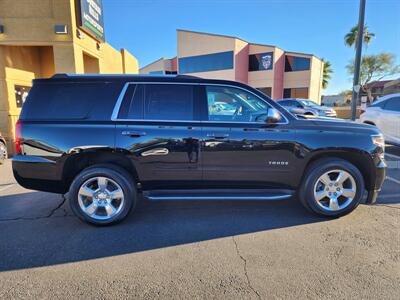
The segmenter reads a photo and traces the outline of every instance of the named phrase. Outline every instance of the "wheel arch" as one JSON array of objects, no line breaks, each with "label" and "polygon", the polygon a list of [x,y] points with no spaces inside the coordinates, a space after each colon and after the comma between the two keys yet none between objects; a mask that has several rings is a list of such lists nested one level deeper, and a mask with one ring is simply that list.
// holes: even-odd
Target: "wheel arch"
[{"label": "wheel arch", "polygon": [[300,182],[303,182],[306,171],[315,161],[326,158],[335,158],[342,159],[349,162],[358,168],[363,177],[364,181],[365,187],[368,191],[373,189],[374,184],[375,170],[372,158],[370,156],[367,152],[359,149],[354,149],[342,149],[341,150],[335,149],[316,151],[312,153],[307,162]]},{"label": "wheel arch", "polygon": [[75,177],[83,170],[88,167],[96,165],[102,165],[106,164],[113,165],[120,167],[127,171],[133,178],[137,183],[139,179],[137,171],[134,165],[129,158],[124,155],[120,153],[109,151],[103,151],[99,152],[84,152],[76,154],[70,155],[65,161],[63,165],[62,174],[62,179],[67,190]]}]

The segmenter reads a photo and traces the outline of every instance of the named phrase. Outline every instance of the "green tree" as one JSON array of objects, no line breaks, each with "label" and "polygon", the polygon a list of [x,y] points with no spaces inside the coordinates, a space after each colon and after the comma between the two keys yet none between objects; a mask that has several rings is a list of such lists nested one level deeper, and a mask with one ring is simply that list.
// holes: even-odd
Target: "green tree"
[{"label": "green tree", "polygon": [[[360,85],[362,90],[367,93],[368,101],[371,102],[373,101],[372,96],[372,89],[374,86],[373,82],[377,82],[385,77],[393,75],[400,73],[400,65],[395,65],[395,54],[383,52],[375,55],[365,55],[362,57],[360,71]],[[349,74],[352,75],[354,74],[354,60],[346,66]]]},{"label": "green tree", "polygon": [[324,63],[323,70],[323,75],[322,88],[325,89],[327,88],[330,78],[331,80],[331,75],[333,72],[333,71],[331,67],[331,63],[328,61],[324,59],[322,59],[323,63]]},{"label": "green tree", "polygon": [[[352,27],[350,31],[345,35],[344,40],[346,46],[351,47],[354,45],[356,48],[356,43],[358,32],[358,25]],[[364,25],[363,34],[363,41],[366,46],[368,46],[371,42],[375,34],[371,32],[369,32],[368,27],[367,25]]]}]

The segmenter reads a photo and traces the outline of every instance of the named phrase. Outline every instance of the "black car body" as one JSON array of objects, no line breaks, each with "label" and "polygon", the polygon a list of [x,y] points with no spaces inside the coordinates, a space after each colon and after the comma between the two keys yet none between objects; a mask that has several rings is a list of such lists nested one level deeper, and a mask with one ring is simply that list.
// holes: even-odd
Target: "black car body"
[{"label": "black car body", "polygon": [[[349,163],[357,170],[357,175],[350,169],[345,169],[357,180],[352,183],[358,184],[357,177],[363,182],[356,186],[369,191],[368,202],[374,202],[385,176],[384,148],[379,130],[373,126],[342,121],[308,120],[295,117],[262,93],[246,85],[237,82],[217,80],[209,80],[188,76],[86,76],[59,74],[50,79],[38,79],[34,81],[17,125],[17,154],[13,159],[14,176],[21,185],[30,189],[59,193],[69,193],[71,202],[77,202],[73,198],[77,195],[81,207],[86,208],[84,201],[99,196],[79,196],[83,186],[79,178],[84,171],[93,167],[107,178],[107,168],[118,172],[109,177],[115,188],[121,187],[127,196],[136,200],[136,191],[142,191],[147,198],[155,200],[172,199],[280,199],[289,197],[305,186],[306,178],[312,178],[314,165]],[[213,101],[228,101],[230,107],[238,105],[233,115],[213,111]],[[106,224],[121,220],[121,216],[106,220],[96,220],[81,214],[82,219],[97,224]],[[326,215],[339,215],[351,211],[324,212],[304,204],[314,211]],[[93,190],[101,190],[100,182],[93,185]],[[79,215],[79,205],[75,204],[75,212]],[[118,173],[127,180],[117,178]],[[101,197],[111,196],[105,192]],[[128,212],[134,204],[130,203]],[[91,177],[85,173],[86,179]]]}]

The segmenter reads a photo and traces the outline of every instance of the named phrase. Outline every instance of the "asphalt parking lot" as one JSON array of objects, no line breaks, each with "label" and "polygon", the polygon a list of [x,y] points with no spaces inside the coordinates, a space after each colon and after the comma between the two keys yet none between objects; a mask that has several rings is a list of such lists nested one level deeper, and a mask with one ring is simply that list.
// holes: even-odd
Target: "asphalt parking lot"
[{"label": "asphalt parking lot", "polygon": [[120,225],[104,228],[97,228],[83,223],[73,216],[61,195],[29,191],[17,185],[12,175],[10,160],[0,167],[0,299],[19,298],[113,298],[169,298],[284,299],[399,299],[400,290],[400,148],[388,147],[388,178],[378,199],[378,204],[373,206],[362,205],[350,215],[334,220],[317,217],[305,211],[295,199],[277,202],[239,202],[142,203],[136,212]]}]

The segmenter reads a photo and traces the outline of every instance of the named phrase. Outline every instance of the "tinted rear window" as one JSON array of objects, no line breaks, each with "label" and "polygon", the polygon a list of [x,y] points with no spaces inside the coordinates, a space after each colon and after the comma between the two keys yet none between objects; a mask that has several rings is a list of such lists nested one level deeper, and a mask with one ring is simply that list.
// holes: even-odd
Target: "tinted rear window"
[{"label": "tinted rear window", "polygon": [[110,120],[114,106],[122,87],[122,84],[116,83],[94,82],[96,83],[84,82],[50,82],[48,83],[40,82],[34,84],[23,107],[20,118],[24,120],[81,120],[85,119],[100,120]]}]

